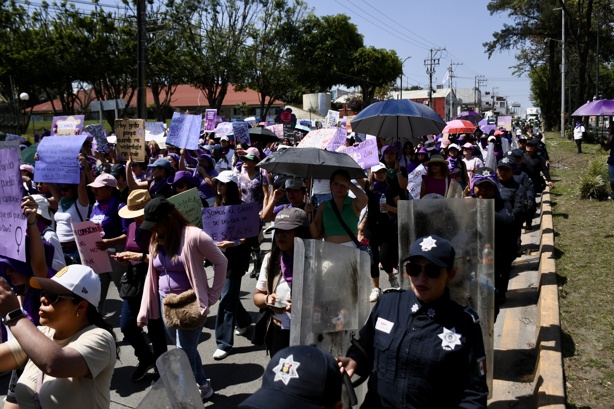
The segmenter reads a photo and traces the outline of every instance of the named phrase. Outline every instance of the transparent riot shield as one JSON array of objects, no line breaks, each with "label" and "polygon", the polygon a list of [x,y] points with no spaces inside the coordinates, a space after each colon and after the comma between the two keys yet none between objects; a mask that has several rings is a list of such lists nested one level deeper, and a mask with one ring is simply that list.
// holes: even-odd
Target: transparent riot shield
[{"label": "transparent riot shield", "polygon": [[[413,240],[433,233],[449,240],[455,249],[455,261],[456,275],[449,286],[452,299],[463,306],[471,306],[479,315],[486,353],[487,367],[487,380],[490,393],[492,393],[494,332],[494,201],[473,199],[423,199],[411,201],[398,201],[399,260],[406,258]],[[402,288],[410,289],[408,275],[401,274],[400,281]]]},{"label": "transparent riot shield", "polygon": [[[294,267],[292,291],[292,316],[290,336],[290,345],[307,345],[314,344],[336,356],[345,356],[353,335],[358,336],[358,332],[368,317],[371,307],[368,298],[371,285],[370,280],[370,258],[368,254],[357,249],[317,240],[305,240],[295,239],[294,248]],[[362,385],[356,392],[360,402],[365,392]]]},{"label": "transparent riot shield", "polygon": [[173,349],[159,356],[156,362],[156,366],[160,375],[160,379],[153,385],[147,394],[136,407],[138,409],[189,409],[202,408],[203,406],[199,391],[186,354],[182,349]]}]

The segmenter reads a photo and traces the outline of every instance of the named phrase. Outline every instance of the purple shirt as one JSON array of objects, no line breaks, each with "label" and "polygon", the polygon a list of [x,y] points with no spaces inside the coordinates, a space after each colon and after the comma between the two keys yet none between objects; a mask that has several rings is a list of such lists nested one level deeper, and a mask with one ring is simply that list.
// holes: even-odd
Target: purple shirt
[{"label": "purple shirt", "polygon": [[98,225],[102,232],[102,239],[112,239],[128,232],[128,227],[132,221],[132,219],[124,219],[118,216],[118,210],[126,204],[120,202],[120,198],[112,197],[103,202],[96,202],[93,207],[90,216],[90,220]]},{"label": "purple shirt", "polygon": [[159,247],[159,252],[153,261],[153,267],[159,272],[158,283],[158,289],[160,297],[164,297],[170,293],[179,294],[191,288],[181,256],[179,256],[176,262],[172,262],[171,258],[166,255],[162,246]]}]

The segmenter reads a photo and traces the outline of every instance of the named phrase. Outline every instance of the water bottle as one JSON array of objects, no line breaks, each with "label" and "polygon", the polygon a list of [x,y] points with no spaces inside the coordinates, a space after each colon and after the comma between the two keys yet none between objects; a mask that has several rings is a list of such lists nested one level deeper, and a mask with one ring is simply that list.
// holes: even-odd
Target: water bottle
[{"label": "water bottle", "polygon": [[386,196],[383,194],[380,196],[379,203],[380,212],[385,213],[387,213],[385,209],[386,200]]},{"label": "water bottle", "polygon": [[482,253],[482,264],[491,265],[493,264],[494,258],[494,252],[493,252],[491,244],[486,244]]}]

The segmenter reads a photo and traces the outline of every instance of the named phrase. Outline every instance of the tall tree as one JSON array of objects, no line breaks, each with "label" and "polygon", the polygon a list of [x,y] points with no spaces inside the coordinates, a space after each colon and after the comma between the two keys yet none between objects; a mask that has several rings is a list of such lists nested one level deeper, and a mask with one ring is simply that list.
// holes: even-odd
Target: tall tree
[{"label": "tall tree", "polygon": [[353,78],[356,82],[361,87],[363,100],[365,106],[371,104],[374,100],[377,88],[388,87],[402,74],[402,65],[401,61],[394,50],[379,49],[374,47],[361,47],[355,54],[353,58],[354,66],[350,72]]}]

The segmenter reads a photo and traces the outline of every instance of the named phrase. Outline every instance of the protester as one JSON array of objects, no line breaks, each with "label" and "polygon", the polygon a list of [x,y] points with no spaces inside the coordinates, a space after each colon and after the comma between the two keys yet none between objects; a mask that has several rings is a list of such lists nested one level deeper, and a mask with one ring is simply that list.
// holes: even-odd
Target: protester
[{"label": "protester", "polygon": [[408,178],[406,166],[401,166],[399,155],[399,153],[396,146],[384,146],[381,151],[380,162],[386,165],[388,182],[399,194],[402,199],[406,199],[406,191],[408,184]]},{"label": "protester", "polygon": [[360,331],[360,348],[352,345],[346,357],[338,358],[339,365],[350,377],[356,372],[362,377],[369,376],[367,394],[361,408],[486,408],[488,392],[486,381],[486,361],[479,319],[473,309],[463,307],[451,300],[447,285],[454,277],[456,272],[454,266],[455,252],[449,241],[436,235],[418,238],[411,246],[408,256],[403,261],[412,286],[410,291],[397,290],[385,292],[373,309],[367,321]]},{"label": "protester", "polygon": [[201,154],[198,159],[198,165],[196,168],[196,175],[200,181],[198,188],[199,194],[208,204],[208,206],[213,206],[215,199],[215,192],[213,178],[220,173],[215,168],[215,161],[209,154]]},{"label": "protester", "polygon": [[585,135],[586,131],[586,130],[581,121],[576,121],[575,126],[573,132],[574,141],[577,147],[577,153],[580,154],[582,153],[582,140]]},{"label": "protester", "polygon": [[130,190],[143,189],[143,188],[148,189],[152,196],[160,195],[169,198],[172,194],[171,189],[167,182],[168,178],[173,175],[172,167],[168,159],[162,158],[157,159],[147,167],[152,169],[152,179],[149,181],[137,182],[134,178],[132,171],[132,159],[130,158],[126,164],[126,174]]},{"label": "protester", "polygon": [[51,266],[56,272],[66,266],[65,257],[58,236],[55,231],[51,226],[52,222],[52,217],[49,210],[49,203],[45,197],[39,194],[30,197],[36,204],[36,216],[33,222],[36,226],[41,238],[52,245],[54,250],[53,259]]},{"label": "protester", "polygon": [[[189,289],[194,289],[200,313],[204,317],[208,316],[210,306],[215,304],[221,293],[228,261],[209,236],[198,227],[190,225],[189,221],[164,197],[156,197],[148,202],[144,209],[144,219],[139,229],[153,231],[149,251],[149,261],[148,272],[143,291],[143,296],[137,319],[138,326],[146,326],[149,319],[157,319],[161,317],[161,306],[165,297],[172,293],[180,294]],[[165,321],[166,332],[175,344],[186,352],[202,398],[207,399],[213,395],[213,390],[206,376],[197,347],[205,320],[197,328],[189,330],[169,328]],[[213,283],[209,286],[204,266],[205,259],[212,263],[214,270]]]},{"label": "protester", "polygon": [[422,176],[422,180],[420,192],[420,198],[432,193],[437,194],[445,198],[451,185],[452,178],[450,178],[448,164],[450,163],[444,159],[443,156],[436,154],[437,155],[432,155],[430,159],[423,164],[427,167],[427,173]]},{"label": "protester", "polygon": [[601,147],[606,151],[610,151],[607,161],[609,177],[609,180],[611,191],[610,195],[608,196],[608,200],[614,200],[614,133],[611,132],[609,136],[608,136],[606,140],[601,140],[600,143]]},{"label": "protester", "polygon": [[16,297],[4,279],[0,285],[0,316],[7,317],[3,322],[12,332],[14,339],[0,346],[0,372],[26,366],[15,388],[15,396],[20,408],[35,408],[38,401],[41,408],[61,407],[72,408],[87,406],[98,409],[110,407],[111,380],[119,351],[112,328],[106,324],[96,309],[100,295],[100,280],[91,268],[80,265],[70,265],[61,270],[50,279],[37,277],[30,278],[30,287],[42,290],[41,304],[39,313],[41,327],[37,327],[25,317]]},{"label": "protester", "polygon": [[[537,139],[533,139],[527,143],[526,152],[523,157],[521,168],[530,178],[533,184],[535,193],[540,195],[546,186],[553,187],[546,161],[539,153],[538,150],[539,141]],[[526,218],[526,229],[529,230],[532,228],[532,220],[535,214],[535,210],[531,211],[527,211]]]},{"label": "protester", "polygon": [[463,155],[463,159],[462,159],[465,164],[469,181],[473,176],[474,171],[484,166],[484,164],[481,159],[477,157],[473,157],[473,153],[474,147],[471,143],[468,142],[462,145]]},{"label": "protester", "polygon": [[[267,204],[263,211],[263,221],[273,221],[276,215],[282,210],[288,208],[297,208],[304,209],[306,204],[305,200],[306,196],[306,186],[302,178],[286,178],[283,187],[274,190],[273,194]],[[277,203],[285,196],[288,203],[282,204]]]},{"label": "protester", "polygon": [[459,156],[460,148],[457,144],[453,143],[448,146],[447,151],[447,155],[446,159],[448,162],[448,168],[450,172],[450,178],[454,180],[459,183],[463,190],[469,183],[468,173],[467,168],[465,163]]}]

